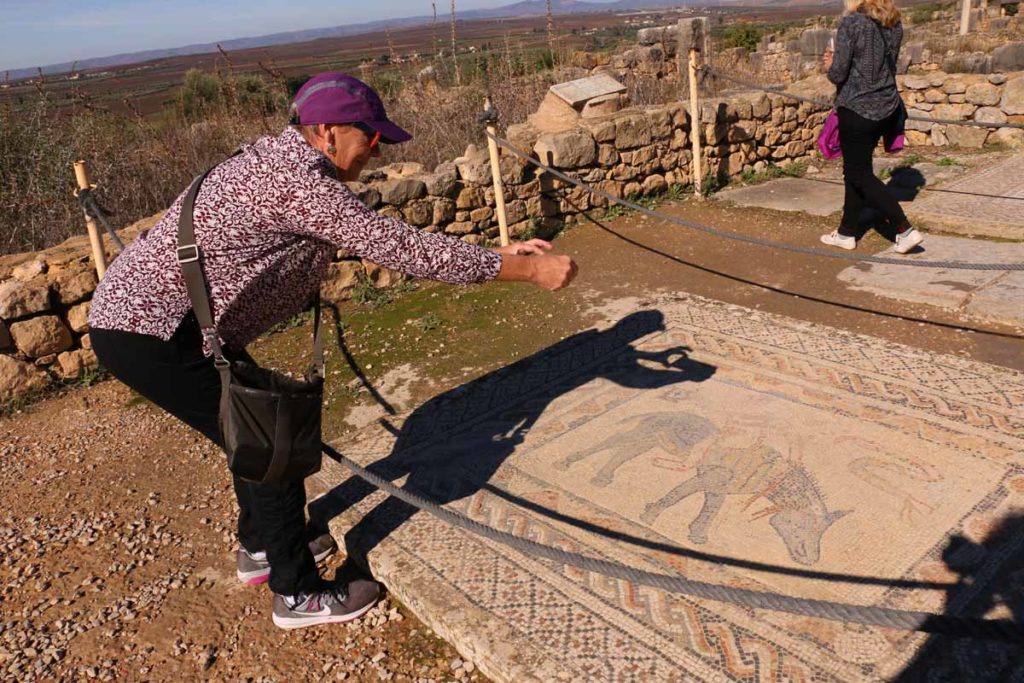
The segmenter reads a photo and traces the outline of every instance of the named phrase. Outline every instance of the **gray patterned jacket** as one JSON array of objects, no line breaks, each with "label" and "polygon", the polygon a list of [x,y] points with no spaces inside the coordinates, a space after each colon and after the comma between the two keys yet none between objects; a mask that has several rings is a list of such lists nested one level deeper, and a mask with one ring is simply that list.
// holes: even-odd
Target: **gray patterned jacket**
[{"label": "gray patterned jacket", "polygon": [[[845,107],[865,118],[878,121],[887,118],[898,107],[900,98],[895,79],[895,65],[898,58],[903,36],[902,24],[898,22],[891,27],[883,27],[865,14],[856,13],[843,17],[838,27],[833,63],[827,74],[829,80],[837,86],[836,108]],[[888,42],[888,59],[885,53],[885,42]]]}]

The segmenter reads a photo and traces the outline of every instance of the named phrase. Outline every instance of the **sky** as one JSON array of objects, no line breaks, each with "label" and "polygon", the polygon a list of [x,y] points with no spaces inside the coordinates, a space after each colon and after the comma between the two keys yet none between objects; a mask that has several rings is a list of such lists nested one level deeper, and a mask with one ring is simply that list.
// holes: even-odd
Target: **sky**
[{"label": "sky", "polygon": [[[136,51],[174,47],[289,31],[336,26],[393,18],[431,15],[431,0],[197,0],[15,0],[0,0],[0,70],[27,68]],[[515,0],[456,0],[457,9],[478,9],[511,4]],[[437,13],[443,17],[450,12],[450,0],[437,0]]]}]

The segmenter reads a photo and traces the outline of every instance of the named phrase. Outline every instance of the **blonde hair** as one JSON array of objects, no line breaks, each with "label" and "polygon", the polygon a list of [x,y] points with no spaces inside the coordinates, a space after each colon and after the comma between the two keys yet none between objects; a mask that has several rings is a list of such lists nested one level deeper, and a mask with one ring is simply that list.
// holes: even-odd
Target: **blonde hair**
[{"label": "blonde hair", "polygon": [[901,20],[901,13],[895,6],[893,0],[847,0],[846,7],[848,13],[862,13],[866,14],[886,27],[891,27]]}]

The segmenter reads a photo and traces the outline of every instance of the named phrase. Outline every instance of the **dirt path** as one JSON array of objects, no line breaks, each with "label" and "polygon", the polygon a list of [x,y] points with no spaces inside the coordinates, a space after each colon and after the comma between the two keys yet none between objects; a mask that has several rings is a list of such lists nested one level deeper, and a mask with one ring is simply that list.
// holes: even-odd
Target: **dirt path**
[{"label": "dirt path", "polygon": [[[480,680],[479,674],[400,606],[388,600],[356,625],[283,633],[270,624],[268,591],[240,586],[233,576],[233,498],[226,470],[216,449],[110,380],[93,386],[71,389],[0,421],[0,667],[0,678],[15,680],[378,680],[415,681]],[[325,432],[333,439],[391,411],[407,410],[433,395],[546,346],[601,319],[621,317],[652,294],[684,291],[904,343],[1024,370],[1021,340],[928,325],[924,319],[966,324],[928,306],[909,306],[848,289],[834,277],[846,264],[786,253],[768,253],[648,220],[629,216],[572,227],[557,243],[580,262],[583,271],[574,289],[553,294],[502,285],[464,290],[425,285],[376,310],[348,305],[342,312],[348,361],[337,346],[332,348]],[[692,220],[811,245],[826,227],[820,219],[688,202],[660,209],[681,212]],[[308,352],[308,326],[299,325],[254,343],[253,354],[270,365],[298,368]],[[868,248],[885,246],[879,237],[868,237]],[[841,308],[808,297],[844,302]],[[339,566],[342,558],[333,558],[328,572]]]}]

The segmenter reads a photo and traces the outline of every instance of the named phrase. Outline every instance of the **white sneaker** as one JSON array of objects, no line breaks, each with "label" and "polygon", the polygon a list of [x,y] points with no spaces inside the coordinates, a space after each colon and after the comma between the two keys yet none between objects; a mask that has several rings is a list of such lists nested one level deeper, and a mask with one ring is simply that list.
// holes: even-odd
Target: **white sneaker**
[{"label": "white sneaker", "polygon": [[905,254],[918,245],[922,243],[923,239],[923,235],[915,228],[911,228],[904,233],[896,235],[894,249],[896,253]]},{"label": "white sneaker", "polygon": [[829,234],[821,235],[820,240],[825,244],[849,250],[856,249],[857,239],[851,236],[844,236],[839,233],[837,229]]}]

